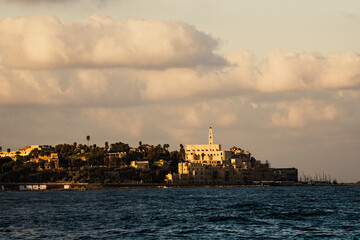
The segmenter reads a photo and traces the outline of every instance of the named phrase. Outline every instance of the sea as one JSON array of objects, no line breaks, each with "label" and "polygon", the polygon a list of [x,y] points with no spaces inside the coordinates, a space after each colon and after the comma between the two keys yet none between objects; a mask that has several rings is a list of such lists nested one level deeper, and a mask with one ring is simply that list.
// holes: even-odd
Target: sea
[{"label": "sea", "polygon": [[75,191],[60,191],[0,192],[0,239],[7,239],[360,239],[360,187],[354,186],[301,186],[283,187],[222,187],[192,188],[151,188]]}]

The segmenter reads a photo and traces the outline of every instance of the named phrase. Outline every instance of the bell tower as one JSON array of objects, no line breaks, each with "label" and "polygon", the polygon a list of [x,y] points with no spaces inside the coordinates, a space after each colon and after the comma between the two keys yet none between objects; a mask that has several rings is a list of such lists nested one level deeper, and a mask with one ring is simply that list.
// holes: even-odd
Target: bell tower
[{"label": "bell tower", "polygon": [[213,143],[213,136],[212,129],[210,126],[209,131],[209,145],[212,145]]}]

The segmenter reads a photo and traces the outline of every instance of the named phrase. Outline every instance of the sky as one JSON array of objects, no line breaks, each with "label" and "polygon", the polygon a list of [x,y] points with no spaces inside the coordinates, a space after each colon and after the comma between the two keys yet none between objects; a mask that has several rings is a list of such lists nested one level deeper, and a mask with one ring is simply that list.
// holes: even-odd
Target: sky
[{"label": "sky", "polygon": [[302,1],[274,0],[223,1],[205,0],[105,0],[0,0],[0,146],[14,150],[27,145],[70,143],[86,143],[86,136],[91,135],[91,143],[103,146],[106,140],[111,143],[121,141],[136,147],[139,141],[153,145],[169,143],[171,150],[178,150],[180,144],[206,144],[210,125],[214,132],[214,143],[221,144],[223,149],[228,149],[234,145],[251,152],[256,159],[270,162],[272,167],[297,167],[301,176],[303,172],[308,174],[325,173],[341,182],[360,182],[360,43],[360,1],[354,0],[339,1],[331,0]]}]

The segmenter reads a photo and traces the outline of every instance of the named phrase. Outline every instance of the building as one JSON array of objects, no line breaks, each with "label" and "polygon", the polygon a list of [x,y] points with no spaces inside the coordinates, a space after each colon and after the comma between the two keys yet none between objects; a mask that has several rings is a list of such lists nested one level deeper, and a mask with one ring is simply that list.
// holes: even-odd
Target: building
[{"label": "building", "polygon": [[31,162],[42,163],[44,164],[44,169],[58,169],[59,167],[59,161],[58,154],[56,153],[51,153],[48,157],[47,155],[36,157],[38,158],[33,158],[30,160]]},{"label": "building", "polygon": [[15,151],[6,152],[8,151],[6,151],[0,152],[0,157],[10,157],[14,160],[16,161],[16,157],[19,156],[28,156],[33,150],[38,149],[39,151],[43,150],[44,151],[48,151],[49,153],[49,149],[48,146],[34,145],[30,145],[32,146],[26,146],[22,148]]},{"label": "building", "polygon": [[163,159],[158,160],[160,161],[155,161],[153,165],[154,166],[158,167],[165,170],[168,170],[170,166],[170,164]]},{"label": "building", "polygon": [[212,129],[210,126],[209,133],[209,143],[204,145],[185,145],[185,160],[191,163],[199,163],[207,165],[217,166],[219,165],[230,164],[232,153],[231,151],[222,151],[221,149],[221,145],[219,144],[213,144],[213,136]]},{"label": "building", "polygon": [[127,166],[126,158],[127,154],[126,152],[118,152],[116,153],[108,153],[106,156],[108,157],[105,159],[105,163],[108,164],[109,168],[111,166]]},{"label": "building", "polygon": [[107,156],[110,157],[108,158],[113,157],[121,159],[126,158],[126,154],[127,156],[126,152],[117,152],[115,153],[107,153]]},{"label": "building", "polygon": [[131,161],[131,162],[130,166],[138,169],[147,170],[149,169],[149,161]]},{"label": "building", "polygon": [[268,161],[264,164],[252,157],[250,153],[234,146],[228,151],[222,150],[220,144],[213,144],[213,132],[211,126],[209,129],[209,135],[208,144],[198,145],[185,145],[185,162],[178,163],[178,174],[172,173],[167,175],[165,180],[167,183],[181,185],[205,185],[228,184],[251,184],[257,181],[297,181],[297,169],[293,168],[289,169],[285,168],[279,169],[270,168]]}]

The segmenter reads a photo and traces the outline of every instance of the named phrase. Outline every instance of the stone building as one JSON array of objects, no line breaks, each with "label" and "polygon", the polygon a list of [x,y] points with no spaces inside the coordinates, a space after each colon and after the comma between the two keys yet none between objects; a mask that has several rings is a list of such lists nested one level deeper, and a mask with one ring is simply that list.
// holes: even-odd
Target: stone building
[{"label": "stone building", "polygon": [[259,181],[297,181],[297,169],[293,168],[289,169],[285,168],[279,169],[270,168],[268,161],[264,164],[254,158],[252,158],[250,153],[234,146],[228,151],[221,150],[221,144],[213,144],[213,134],[212,129],[210,126],[208,144],[198,145],[185,145],[185,162],[178,163],[178,174],[172,173],[168,174],[165,180],[167,183],[179,185],[205,185],[228,184],[250,184]]},{"label": "stone building", "polygon": [[149,161],[131,161],[130,166],[134,168],[145,170],[148,170],[149,168]]},{"label": "stone building", "polygon": [[33,162],[38,163],[43,163],[44,165],[44,169],[59,169],[59,158],[57,153],[52,153],[49,155],[40,156],[36,158],[33,158],[29,161]]}]

